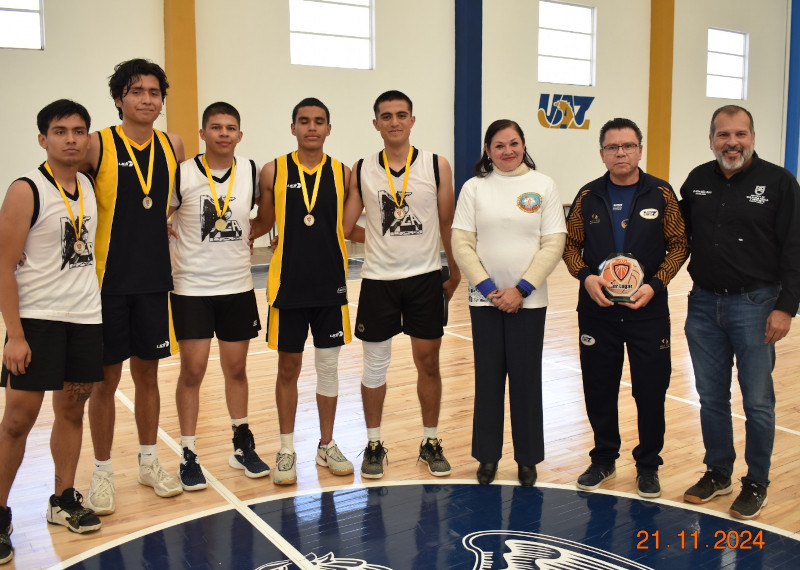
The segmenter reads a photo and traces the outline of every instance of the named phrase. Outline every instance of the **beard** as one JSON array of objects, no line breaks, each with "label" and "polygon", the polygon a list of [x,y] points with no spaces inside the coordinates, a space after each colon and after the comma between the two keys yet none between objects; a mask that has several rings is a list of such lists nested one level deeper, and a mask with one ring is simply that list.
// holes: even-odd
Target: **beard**
[{"label": "beard", "polygon": [[[725,146],[719,151],[715,150],[714,153],[719,164],[724,171],[738,171],[749,161],[752,156],[754,151],[752,147],[747,149],[741,146]],[[725,152],[731,150],[740,151],[740,157],[735,160],[730,160],[725,157]]]}]

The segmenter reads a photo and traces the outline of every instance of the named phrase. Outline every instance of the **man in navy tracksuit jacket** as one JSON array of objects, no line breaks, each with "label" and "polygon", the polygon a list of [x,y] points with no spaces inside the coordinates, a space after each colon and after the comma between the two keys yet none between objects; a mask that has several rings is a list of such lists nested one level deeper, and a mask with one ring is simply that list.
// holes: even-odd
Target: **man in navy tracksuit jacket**
[{"label": "man in navy tracksuit jacket", "polygon": [[[637,470],[637,492],[644,497],[659,497],[661,492],[657,471],[663,461],[659,455],[665,438],[664,404],[671,373],[669,310],[666,287],[689,255],[684,224],[675,194],[669,183],[643,172],[638,166],[642,151],[642,133],[632,120],[618,118],[605,123],[600,132],[600,155],[609,172],[585,186],[577,195],[570,209],[567,222],[568,236],[563,258],[571,274],[580,281],[578,308],[580,353],[586,409],[594,434],[594,448],[590,451],[591,465],[578,479],[577,488],[592,491],[615,475],[615,464],[621,444],[618,422],[618,396],[626,344],[630,366],[632,390],[638,413],[639,444],[632,450]],[[630,254],[640,262],[644,271],[641,288],[625,303],[611,302],[601,289],[611,285],[600,277],[600,266],[609,255],[620,252]]]}]

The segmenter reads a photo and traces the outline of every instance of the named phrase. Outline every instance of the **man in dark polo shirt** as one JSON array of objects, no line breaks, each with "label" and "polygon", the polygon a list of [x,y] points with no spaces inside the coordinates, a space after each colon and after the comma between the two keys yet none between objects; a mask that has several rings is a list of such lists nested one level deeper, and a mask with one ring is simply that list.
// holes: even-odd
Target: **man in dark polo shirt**
[{"label": "man in dark polo shirt", "polygon": [[680,192],[691,248],[691,259],[688,268],[694,282],[690,295],[685,329],[701,405],[701,423],[707,471],[698,482],[684,493],[684,501],[703,504],[717,496],[731,493],[735,454],[730,399],[733,360],[735,356],[746,419],[745,459],[748,469],[739,495],[730,508],[730,515],[744,519],[756,518],[766,503],[775,427],[775,400],[772,375],[775,361],[775,343],[787,335],[800,301],[800,187],[794,176],[785,169],[760,159],[754,150],[754,129],[752,115],[743,107],[728,105],[716,110],[711,119],[710,146],[717,160],[698,166],[689,175]]}]

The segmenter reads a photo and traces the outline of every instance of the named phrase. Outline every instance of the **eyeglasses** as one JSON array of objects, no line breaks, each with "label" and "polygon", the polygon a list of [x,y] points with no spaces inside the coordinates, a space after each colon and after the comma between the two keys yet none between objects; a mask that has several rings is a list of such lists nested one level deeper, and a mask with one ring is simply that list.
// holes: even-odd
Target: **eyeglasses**
[{"label": "eyeglasses", "polygon": [[607,154],[615,154],[621,149],[627,154],[634,152],[638,148],[642,146],[641,143],[626,143],[621,145],[615,144],[606,145],[600,148]]}]

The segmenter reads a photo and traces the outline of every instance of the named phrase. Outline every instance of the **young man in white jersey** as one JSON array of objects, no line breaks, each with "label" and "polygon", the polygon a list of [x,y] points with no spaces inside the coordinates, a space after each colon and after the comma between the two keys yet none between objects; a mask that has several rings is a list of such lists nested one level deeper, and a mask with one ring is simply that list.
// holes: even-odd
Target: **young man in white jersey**
[{"label": "young man in white jersey", "polygon": [[92,145],[84,168],[95,173],[98,206],[97,271],[101,287],[103,318],[104,380],[95,389],[89,405],[89,418],[95,457],[95,467],[86,503],[100,515],[112,514],[116,507],[111,452],[115,420],[115,393],[121,379],[123,362],[128,359],[135,390],[135,416],[140,446],[138,478],[139,483],[153,488],[158,497],[169,497],[183,492],[179,480],[165,471],[157,459],[157,436],[160,405],[158,382],[158,360],[178,352],[169,317],[168,292],[173,289],[167,230],[167,212],[178,166],[185,158],[180,136],[155,130],[152,126],[160,114],[169,85],[164,70],[156,64],[142,59],[135,59],[118,64],[109,80],[110,92],[122,123],[91,134]]},{"label": "young man in white jersey", "polygon": [[350,176],[350,169],[323,152],[324,143],[331,130],[329,109],[317,98],[305,98],[293,108],[291,130],[299,145],[296,151],[278,158],[264,166],[260,179],[261,194],[258,216],[254,223],[254,237],[265,234],[277,220],[278,236],[268,274],[267,294],[270,305],[267,339],[269,347],[278,350],[278,370],[276,394],[281,444],[272,481],[280,486],[296,483],[296,455],[293,438],[298,397],[297,385],[301,369],[304,347],[310,327],[314,340],[314,351],[317,380],[316,397],[321,433],[315,462],[335,475],[343,476],[353,473],[353,465],[342,453],[332,437],[338,397],[338,357],[342,345],[350,342],[351,336],[346,287],[347,255],[342,224],[342,211]]},{"label": "young man in white jersey", "polygon": [[[354,164],[348,201],[345,206],[345,233],[351,240],[362,241],[361,228],[355,224],[362,211],[367,215],[364,231],[365,254],[355,335],[363,341],[364,361],[362,396],[368,439],[361,468],[362,478],[381,478],[384,474],[383,464],[386,454],[381,438],[380,427],[386,391],[386,375],[391,355],[391,338],[401,332],[410,336],[413,356],[418,374],[417,389],[422,412],[423,434],[418,455],[434,476],[450,475],[450,466],[444,455],[437,431],[441,400],[442,384],[439,368],[439,352],[445,319],[443,296],[449,302],[460,280],[460,274],[452,255],[450,239],[455,207],[451,167],[444,157],[414,148],[410,143],[410,133],[415,121],[411,100],[400,91],[387,91],[375,101],[373,125],[383,139],[385,150]],[[449,268],[449,278],[443,279],[439,245],[444,248]]]},{"label": "young man in white jersey", "polygon": [[[90,509],[83,508],[81,495],[73,487],[82,440],[84,407],[95,383],[102,380],[102,335],[100,295],[94,267],[94,247],[97,212],[92,180],[77,171],[89,148],[89,114],[81,104],[62,99],[47,105],[37,116],[40,146],[46,150],[47,160],[40,167],[11,183],[0,210],[0,306],[7,333],[0,378],[0,386],[5,387],[5,406],[0,432],[0,565],[9,562],[15,555],[9,536],[12,532],[11,509],[7,507],[10,489],[23,458],[27,437],[37,418],[46,392],[51,391],[54,416],[51,438],[51,451],[55,467],[55,493],[50,498],[46,515],[49,523],[64,525],[73,532],[81,533],[100,529],[101,521]],[[16,265],[25,255],[24,265]]]},{"label": "young man in white jersey", "polygon": [[207,368],[212,338],[217,336],[227,404],[232,423],[234,452],[228,461],[231,467],[243,470],[248,478],[266,477],[271,471],[255,452],[254,438],[249,428],[246,362],[250,339],[256,337],[261,327],[250,268],[249,215],[257,197],[258,166],[251,160],[235,155],[235,148],[242,138],[239,112],[229,103],[217,102],[208,106],[203,113],[200,135],[206,146],[205,153],[183,162],[180,168],[180,187],[171,200],[172,221],[170,246],[172,259],[174,290],[170,295],[175,331],[180,348],[181,367],[176,392],[183,458],[178,473],[184,491],[206,489],[207,483],[197,458],[196,433],[201,385]]}]

